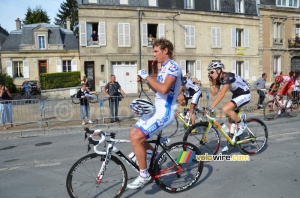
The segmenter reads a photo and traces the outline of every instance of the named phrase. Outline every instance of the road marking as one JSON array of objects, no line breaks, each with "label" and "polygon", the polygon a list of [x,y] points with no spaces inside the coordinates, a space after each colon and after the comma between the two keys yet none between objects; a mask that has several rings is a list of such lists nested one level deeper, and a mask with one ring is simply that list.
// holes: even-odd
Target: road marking
[{"label": "road marking", "polygon": [[276,140],[277,141],[289,139],[295,138],[293,137],[298,136],[300,135],[300,132],[296,132],[296,131],[294,132],[286,133],[271,135],[269,135],[269,138],[272,138]]},{"label": "road marking", "polygon": [[55,163],[40,164],[37,164],[33,167],[43,167],[54,166],[59,165],[62,163],[60,162],[57,162]]}]

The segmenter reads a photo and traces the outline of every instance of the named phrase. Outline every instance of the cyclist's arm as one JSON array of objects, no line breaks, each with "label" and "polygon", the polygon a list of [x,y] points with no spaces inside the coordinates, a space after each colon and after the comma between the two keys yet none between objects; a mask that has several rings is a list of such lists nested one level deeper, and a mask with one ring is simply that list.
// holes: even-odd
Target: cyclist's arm
[{"label": "cyclist's arm", "polygon": [[223,85],[221,90],[217,97],[211,105],[212,108],[214,108],[224,97],[226,93],[229,88],[230,84],[226,84],[224,85]]},{"label": "cyclist's arm", "polygon": [[270,93],[274,93],[273,92],[276,88],[277,87],[277,83],[275,82],[272,87],[270,91]]},{"label": "cyclist's arm", "polygon": [[210,84],[210,91],[213,96],[214,96],[218,93],[220,89],[220,85],[216,85],[216,81],[214,80],[215,81],[211,81]]},{"label": "cyclist's arm", "polygon": [[181,94],[183,92],[184,88],[184,86],[182,84],[180,87],[179,94]]},{"label": "cyclist's arm", "polygon": [[281,94],[282,93],[282,89],[283,91],[284,89],[289,83],[289,81],[285,82],[278,90],[278,94]]},{"label": "cyclist's arm", "polygon": [[169,93],[168,92],[175,82],[176,80],[177,79],[173,76],[166,76],[165,81],[162,83],[158,82],[154,79],[149,77],[147,79],[149,84],[153,91],[157,91],[163,94]]}]

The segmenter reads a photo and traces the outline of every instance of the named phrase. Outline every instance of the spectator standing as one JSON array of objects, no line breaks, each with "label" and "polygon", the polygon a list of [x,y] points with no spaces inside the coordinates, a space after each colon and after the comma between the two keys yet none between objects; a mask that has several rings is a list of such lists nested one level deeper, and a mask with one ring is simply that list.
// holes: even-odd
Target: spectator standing
[{"label": "spectator standing", "polygon": [[300,39],[298,33],[296,33],[295,40],[295,46],[299,46],[300,44]]},{"label": "spectator standing", "polygon": [[266,90],[262,90],[262,89],[266,89],[265,84],[266,86],[266,82],[267,74],[265,73],[263,73],[261,78],[260,78],[254,83],[254,87],[255,87],[259,96],[258,103],[257,102],[258,109],[263,109],[263,102],[265,98],[265,94]]},{"label": "spectator standing", "polygon": [[293,95],[294,98],[299,101],[300,99],[300,92],[299,94],[300,90],[300,75],[299,75],[296,77],[294,90]]},{"label": "spectator standing", "polygon": [[154,40],[155,39],[152,35],[151,32],[148,37],[148,46],[153,46]]},{"label": "spectator standing", "polygon": [[11,123],[11,127],[13,127],[12,120],[12,104],[8,101],[10,100],[12,96],[7,87],[6,87],[2,84],[0,84],[0,105],[1,121],[3,125],[3,129],[6,130],[7,128],[5,124],[7,122]]},{"label": "spectator standing", "polygon": [[110,114],[112,119],[111,122],[115,121],[119,121],[118,114],[119,101],[119,97],[121,97],[119,93],[123,94],[124,98],[125,97],[127,96],[123,90],[122,89],[120,85],[116,80],[116,76],[115,75],[111,75],[111,81],[108,83],[106,85],[103,89],[103,92],[109,100]]},{"label": "spectator standing", "polygon": [[82,83],[86,84],[87,90],[89,93],[92,89],[92,88],[91,84],[86,76],[86,74],[82,74],[84,75],[82,77],[84,78],[80,81],[82,81]]},{"label": "spectator standing", "polygon": [[21,89],[24,89],[25,93],[25,97],[28,98],[29,98],[31,90],[31,85],[27,82],[29,81],[24,81],[21,87]]},{"label": "spectator standing", "polygon": [[97,33],[95,32],[97,31],[93,31],[92,35],[91,33],[90,42],[93,44],[97,43],[95,44],[97,44],[99,40],[99,37]]},{"label": "spectator standing", "polygon": [[81,86],[81,88],[77,93],[77,98],[80,98],[80,112],[82,121],[82,125],[86,125],[85,118],[87,118],[87,123],[91,124],[93,123],[90,119],[90,110],[88,96],[89,98],[89,93],[87,89],[86,84],[83,83]]}]

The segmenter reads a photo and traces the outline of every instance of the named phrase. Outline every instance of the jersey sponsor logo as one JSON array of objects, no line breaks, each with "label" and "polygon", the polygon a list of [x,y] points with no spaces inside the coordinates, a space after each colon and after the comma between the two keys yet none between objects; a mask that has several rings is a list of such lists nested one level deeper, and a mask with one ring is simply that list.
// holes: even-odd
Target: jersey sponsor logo
[{"label": "jersey sponsor logo", "polygon": [[168,95],[170,96],[174,96],[175,92],[174,94],[174,91],[169,91]]},{"label": "jersey sponsor logo", "polygon": [[178,66],[174,65],[173,65],[168,69],[172,72],[178,71]]},{"label": "jersey sponsor logo", "polygon": [[163,82],[163,78],[162,75],[158,75],[160,76],[157,76],[157,82]]},{"label": "jersey sponsor logo", "polygon": [[164,123],[162,119],[157,119],[156,122],[158,126],[159,127],[163,126]]},{"label": "jersey sponsor logo", "polygon": [[158,125],[154,124],[150,126],[147,131],[150,133],[150,134],[158,128]]}]

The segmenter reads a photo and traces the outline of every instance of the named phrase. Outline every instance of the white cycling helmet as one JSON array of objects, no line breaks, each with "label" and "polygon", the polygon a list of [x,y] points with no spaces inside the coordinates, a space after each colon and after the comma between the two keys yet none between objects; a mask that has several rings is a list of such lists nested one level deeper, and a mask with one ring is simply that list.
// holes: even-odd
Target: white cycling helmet
[{"label": "white cycling helmet", "polygon": [[149,114],[153,112],[155,108],[154,107],[154,106],[150,100],[139,98],[138,98],[134,100],[130,103],[130,109],[136,114],[140,115]]},{"label": "white cycling helmet", "polygon": [[224,69],[224,64],[220,62],[211,62],[208,66],[207,70],[221,68],[219,69]]}]

